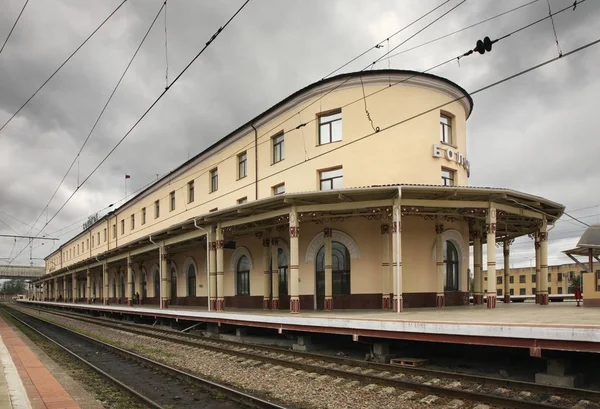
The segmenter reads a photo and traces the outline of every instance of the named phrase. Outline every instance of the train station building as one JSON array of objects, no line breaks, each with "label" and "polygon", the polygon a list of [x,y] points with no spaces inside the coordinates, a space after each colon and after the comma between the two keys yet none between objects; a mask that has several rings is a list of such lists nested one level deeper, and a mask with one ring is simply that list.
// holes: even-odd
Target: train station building
[{"label": "train station building", "polygon": [[[451,81],[432,75],[397,69],[341,74],[309,85],[247,122],[113,211],[92,220],[82,231],[46,258],[46,274],[35,282],[30,296],[40,300],[85,303],[173,306],[199,306],[214,311],[235,308],[300,311],[313,310],[366,309],[402,311],[407,308],[463,305],[469,303],[468,269],[471,245],[474,259],[474,303],[496,308],[496,252],[503,252],[507,275],[512,240],[529,234],[536,249],[540,286],[536,296],[539,304],[548,304],[547,230],[562,214],[565,207],[547,199],[507,189],[468,186],[471,169],[467,148],[466,122],[473,109],[473,101],[466,91]],[[487,266],[482,266],[483,246],[487,246]],[[505,292],[499,301],[510,302],[510,294]]]}]

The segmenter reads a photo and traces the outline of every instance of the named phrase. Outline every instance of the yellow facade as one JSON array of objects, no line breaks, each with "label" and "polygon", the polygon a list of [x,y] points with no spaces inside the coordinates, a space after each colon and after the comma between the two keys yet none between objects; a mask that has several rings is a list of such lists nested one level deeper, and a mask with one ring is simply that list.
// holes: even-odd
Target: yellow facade
[{"label": "yellow facade", "polygon": [[[472,101],[462,88],[442,78],[408,71],[387,70],[346,74],[318,82],[300,90],[236,130],[112,212],[101,218],[47,257],[44,298],[98,298],[108,302],[131,302],[132,294],[139,292],[142,298],[154,302],[205,305],[209,302],[237,307],[276,306],[298,303],[306,308],[321,308],[322,298],[340,308],[386,308],[390,298],[410,306],[468,303],[467,269],[473,229],[488,230],[483,240],[502,240],[501,230],[509,239],[542,230],[562,214],[562,206],[537,197],[506,190],[468,188],[469,164],[466,152],[466,121],[472,110]],[[286,265],[277,267],[279,254]],[[365,101],[368,105],[370,122],[365,112]]]}]

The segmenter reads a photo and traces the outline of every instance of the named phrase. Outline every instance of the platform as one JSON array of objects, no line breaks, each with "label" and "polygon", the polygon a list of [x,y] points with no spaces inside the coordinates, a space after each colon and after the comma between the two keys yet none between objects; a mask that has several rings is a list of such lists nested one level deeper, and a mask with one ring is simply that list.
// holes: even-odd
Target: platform
[{"label": "platform", "polygon": [[442,309],[430,308],[409,309],[402,313],[374,310],[335,310],[330,312],[309,310],[292,315],[287,311],[232,309],[219,312],[207,311],[205,307],[170,306],[167,310],[145,305],[130,307],[121,304],[111,305],[61,303],[19,300],[20,303],[54,306],[64,309],[93,310],[140,316],[216,323],[223,325],[259,327],[273,329],[279,332],[292,331],[351,335],[355,338],[367,337],[508,347],[529,348],[532,355],[539,355],[542,350],[564,350],[600,353],[600,309],[577,307],[574,302],[554,303],[544,306],[531,303],[498,303],[496,309],[490,310],[483,306],[446,307]]},{"label": "platform", "polygon": [[[63,376],[60,383],[59,379],[63,374],[55,363],[51,362],[45,355],[21,335],[14,330],[4,319],[0,317],[0,367],[2,371],[0,375],[0,408],[15,409],[69,409],[82,408],[87,409],[102,407],[98,403],[69,377]],[[65,388],[69,389],[71,393],[78,394],[77,402]]]}]

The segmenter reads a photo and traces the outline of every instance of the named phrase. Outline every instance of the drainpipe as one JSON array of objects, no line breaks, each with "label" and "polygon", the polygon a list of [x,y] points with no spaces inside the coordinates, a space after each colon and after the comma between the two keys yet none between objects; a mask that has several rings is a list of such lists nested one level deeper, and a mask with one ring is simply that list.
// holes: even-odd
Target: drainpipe
[{"label": "drainpipe", "polygon": [[397,258],[395,267],[395,271],[397,279],[396,287],[396,291],[398,298],[398,307],[396,312],[400,313],[401,308],[400,303],[400,282],[401,278],[399,272],[399,268],[401,260],[400,243],[400,218],[401,212],[400,214],[401,200],[401,186],[398,186],[398,204],[395,210],[396,214],[396,219],[398,224],[397,229],[398,229],[396,237],[396,244]]},{"label": "drainpipe", "polygon": [[255,151],[255,200],[258,200],[258,162],[257,137],[258,139],[257,130],[252,123],[251,126],[254,130],[255,140],[255,147],[254,145]]},{"label": "drainpipe", "polygon": [[157,245],[159,250],[159,274],[160,278],[159,295],[159,309],[163,309],[162,304],[162,247],[152,240],[152,235],[149,235],[149,241],[153,244]]},{"label": "drainpipe", "polygon": [[198,219],[194,218],[194,226],[198,229],[205,232],[206,234],[206,257],[207,291],[207,298],[208,302],[207,303],[208,311],[211,311],[210,300],[210,283],[209,262],[209,251],[208,232],[207,230],[197,225],[197,220]]}]

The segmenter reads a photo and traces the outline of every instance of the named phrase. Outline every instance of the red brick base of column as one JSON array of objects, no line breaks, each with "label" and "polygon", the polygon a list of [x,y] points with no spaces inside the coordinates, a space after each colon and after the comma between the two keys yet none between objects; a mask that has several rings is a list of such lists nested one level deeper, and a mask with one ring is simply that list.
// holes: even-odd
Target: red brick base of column
[{"label": "red brick base of column", "polygon": [[547,293],[541,293],[543,294],[539,294],[539,304],[542,305],[548,305],[549,301],[549,297]]},{"label": "red brick base of column", "polygon": [[271,306],[273,310],[278,310],[279,308],[279,299],[277,298],[273,298],[271,302]]},{"label": "red brick base of column", "polygon": [[394,299],[393,306],[393,311],[396,312],[403,312],[403,297],[401,296],[399,297]]},{"label": "red brick base of column", "polygon": [[382,308],[383,310],[387,310],[391,309],[391,305],[390,298],[389,296],[383,296],[382,299]]},{"label": "red brick base of column", "polygon": [[443,308],[445,305],[445,296],[440,294],[437,294],[436,297],[436,307],[439,308]]},{"label": "red brick base of column", "polygon": [[298,299],[297,295],[296,297],[291,297],[290,302],[290,312],[293,313],[298,313],[300,309],[299,297]]},{"label": "red brick base of column", "polygon": [[217,311],[223,311],[224,309],[224,299],[217,299],[216,305],[217,307]]},{"label": "red brick base of column", "polygon": [[508,294],[504,295],[504,303],[510,303],[510,296],[511,295]]},{"label": "red brick base of column", "polygon": [[488,309],[492,309],[496,308],[496,295],[487,294],[487,307]]},{"label": "red brick base of column", "polygon": [[327,298],[326,296],[325,300],[324,305],[326,311],[332,311],[333,307],[333,301],[331,297]]},{"label": "red brick base of column", "polygon": [[265,310],[269,310],[270,308],[270,299],[268,298],[263,298],[263,309]]}]

